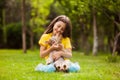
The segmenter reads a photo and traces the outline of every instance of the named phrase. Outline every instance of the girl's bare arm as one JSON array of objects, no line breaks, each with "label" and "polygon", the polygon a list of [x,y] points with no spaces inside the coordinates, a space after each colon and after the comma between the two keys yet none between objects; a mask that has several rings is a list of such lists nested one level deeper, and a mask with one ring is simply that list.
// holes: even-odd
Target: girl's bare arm
[{"label": "girl's bare arm", "polygon": [[40,57],[44,58],[46,56],[52,51],[55,50],[60,50],[61,48],[61,46],[59,46],[54,43],[51,47],[47,49],[45,46],[41,46],[40,49]]},{"label": "girl's bare arm", "polygon": [[62,54],[61,55],[66,58],[71,58],[72,56],[72,49],[64,49]]},{"label": "girl's bare arm", "polygon": [[49,54],[52,50],[52,48],[51,47],[47,49],[45,48],[47,47],[41,46],[40,49],[40,57],[43,58]]}]

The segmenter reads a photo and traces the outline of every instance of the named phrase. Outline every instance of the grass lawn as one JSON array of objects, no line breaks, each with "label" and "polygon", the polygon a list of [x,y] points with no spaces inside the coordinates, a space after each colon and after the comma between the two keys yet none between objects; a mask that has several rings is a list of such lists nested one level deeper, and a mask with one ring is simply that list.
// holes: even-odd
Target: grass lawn
[{"label": "grass lawn", "polygon": [[70,59],[74,62],[78,61],[81,67],[81,70],[79,72],[75,73],[64,73],[58,72],[50,73],[38,72],[34,71],[34,69],[37,65],[37,64],[41,63],[45,63],[44,59],[39,58],[39,50],[33,51],[27,51],[27,54],[23,54],[22,51],[23,50],[0,50],[0,80],[120,80],[120,56],[117,58],[119,58],[118,62],[114,63],[110,63],[106,61],[106,59],[107,55],[91,56],[86,56],[79,52],[73,52],[73,57]]}]

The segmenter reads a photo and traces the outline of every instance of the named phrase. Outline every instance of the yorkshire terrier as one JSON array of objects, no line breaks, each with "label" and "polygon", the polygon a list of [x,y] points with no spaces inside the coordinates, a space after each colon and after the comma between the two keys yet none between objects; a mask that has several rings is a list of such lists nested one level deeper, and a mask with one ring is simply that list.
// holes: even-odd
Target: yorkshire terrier
[{"label": "yorkshire terrier", "polygon": [[[56,46],[59,46],[61,42],[62,37],[63,36],[58,34],[54,36],[52,36],[49,40],[48,42],[47,40],[47,45],[48,43],[51,47],[53,44],[56,44]],[[55,50],[51,52],[50,53],[48,59],[47,58],[46,63],[47,65],[53,63],[54,61],[53,57],[51,56],[57,51]]]}]

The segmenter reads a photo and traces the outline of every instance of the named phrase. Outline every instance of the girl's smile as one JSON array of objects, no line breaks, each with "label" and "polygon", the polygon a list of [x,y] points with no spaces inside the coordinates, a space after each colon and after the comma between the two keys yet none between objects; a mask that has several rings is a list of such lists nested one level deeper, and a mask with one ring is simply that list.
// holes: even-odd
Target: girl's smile
[{"label": "girl's smile", "polygon": [[57,33],[62,34],[64,31],[66,27],[66,24],[64,22],[60,21],[56,22],[53,28],[53,35],[56,35]]}]

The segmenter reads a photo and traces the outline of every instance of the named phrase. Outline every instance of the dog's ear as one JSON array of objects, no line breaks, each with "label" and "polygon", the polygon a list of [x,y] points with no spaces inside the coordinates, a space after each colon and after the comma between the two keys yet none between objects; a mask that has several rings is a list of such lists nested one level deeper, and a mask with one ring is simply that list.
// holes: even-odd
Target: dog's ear
[{"label": "dog's ear", "polygon": [[55,69],[56,68],[56,64],[54,64]]},{"label": "dog's ear", "polygon": [[56,65],[55,63],[54,66],[56,69],[56,73],[58,71],[56,67]]},{"label": "dog's ear", "polygon": [[67,73],[69,72],[69,71],[68,69],[63,72]]}]

